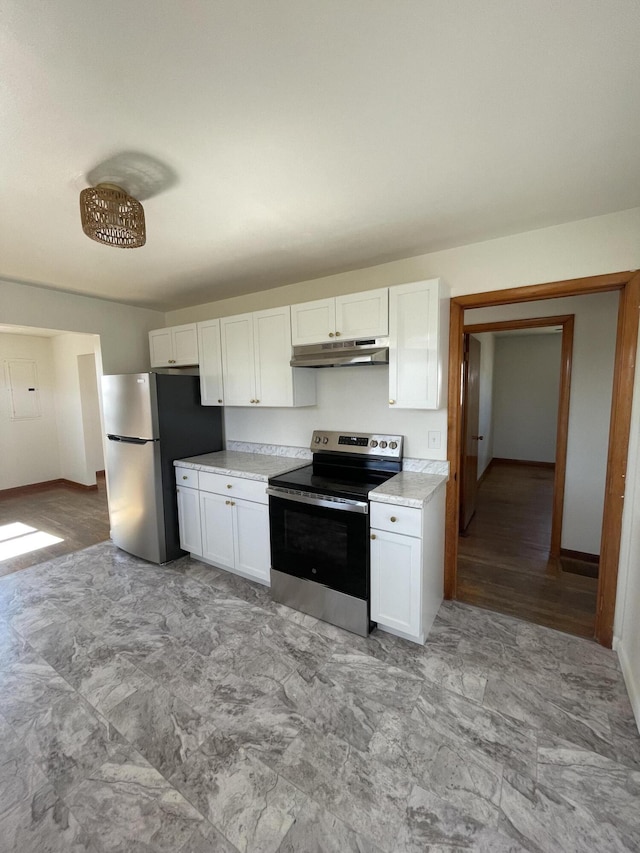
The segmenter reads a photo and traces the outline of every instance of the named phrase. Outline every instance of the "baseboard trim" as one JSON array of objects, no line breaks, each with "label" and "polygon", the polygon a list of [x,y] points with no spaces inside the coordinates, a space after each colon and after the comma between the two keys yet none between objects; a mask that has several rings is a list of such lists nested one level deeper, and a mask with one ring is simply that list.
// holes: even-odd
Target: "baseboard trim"
[{"label": "baseboard trim", "polygon": [[94,491],[98,489],[97,482],[96,484],[88,485],[83,484],[63,478],[59,482],[64,485],[72,488],[84,491]]},{"label": "baseboard trim", "polygon": [[583,552],[574,550],[561,548],[560,551],[560,555],[569,558],[597,564],[600,562],[600,555]]},{"label": "baseboard trim", "polygon": [[91,485],[86,485],[62,478],[57,478],[52,480],[29,484],[23,486],[0,490],[0,499],[23,495],[40,491],[47,488],[62,485],[84,491],[93,491],[98,489],[97,484]]},{"label": "baseboard trim", "polygon": [[636,678],[625,650],[624,643],[622,640],[618,639],[614,646],[619,659],[623,676],[632,707],[637,727],[640,734],[640,684]]},{"label": "baseboard trim", "polygon": [[546,462],[529,460],[511,459],[507,458],[493,457],[492,464],[494,463],[503,465],[524,466],[531,466],[549,469],[555,469],[555,462]]}]

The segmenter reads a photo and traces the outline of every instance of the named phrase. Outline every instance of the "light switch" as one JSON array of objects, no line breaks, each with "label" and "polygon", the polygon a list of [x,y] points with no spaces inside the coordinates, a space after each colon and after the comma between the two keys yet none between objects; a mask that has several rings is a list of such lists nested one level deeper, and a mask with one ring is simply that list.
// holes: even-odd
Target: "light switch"
[{"label": "light switch", "polygon": [[432,430],[434,431],[428,431],[428,448],[430,449],[437,450],[441,448],[441,431]]}]

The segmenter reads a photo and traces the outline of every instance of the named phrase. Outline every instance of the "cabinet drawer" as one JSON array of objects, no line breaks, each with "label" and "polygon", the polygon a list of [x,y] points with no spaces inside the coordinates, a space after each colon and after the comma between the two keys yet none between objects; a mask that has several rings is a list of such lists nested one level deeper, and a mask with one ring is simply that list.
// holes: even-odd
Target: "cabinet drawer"
[{"label": "cabinet drawer", "polygon": [[415,537],[422,537],[422,510],[415,508],[400,506],[372,501],[370,505],[370,524],[372,528]]},{"label": "cabinet drawer", "polygon": [[201,471],[199,475],[199,484],[200,490],[224,495],[228,497],[248,500],[264,504],[268,504],[268,497],[266,493],[267,481],[259,481],[220,474]]},{"label": "cabinet drawer", "polygon": [[176,485],[197,489],[199,488],[199,480],[198,471],[194,469],[183,467],[176,467],[175,469]]}]

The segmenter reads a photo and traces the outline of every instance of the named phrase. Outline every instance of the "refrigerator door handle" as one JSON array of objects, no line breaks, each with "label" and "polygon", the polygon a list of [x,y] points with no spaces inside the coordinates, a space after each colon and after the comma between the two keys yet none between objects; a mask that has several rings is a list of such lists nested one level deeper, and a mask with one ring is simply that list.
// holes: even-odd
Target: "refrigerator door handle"
[{"label": "refrigerator door handle", "polygon": [[145,444],[150,441],[154,441],[154,439],[145,439],[129,437],[125,437],[109,434],[107,436],[108,440],[120,442],[124,443],[135,444],[140,445]]}]

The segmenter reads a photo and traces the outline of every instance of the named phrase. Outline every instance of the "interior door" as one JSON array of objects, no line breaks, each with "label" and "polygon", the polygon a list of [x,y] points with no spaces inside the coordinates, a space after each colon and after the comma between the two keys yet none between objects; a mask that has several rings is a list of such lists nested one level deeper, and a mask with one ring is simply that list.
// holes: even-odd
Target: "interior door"
[{"label": "interior door", "polygon": [[481,345],[477,339],[467,334],[464,338],[463,399],[463,443],[461,464],[460,517],[460,532],[465,532],[476,510],[478,470],[478,442],[484,438],[479,433],[479,382]]}]

